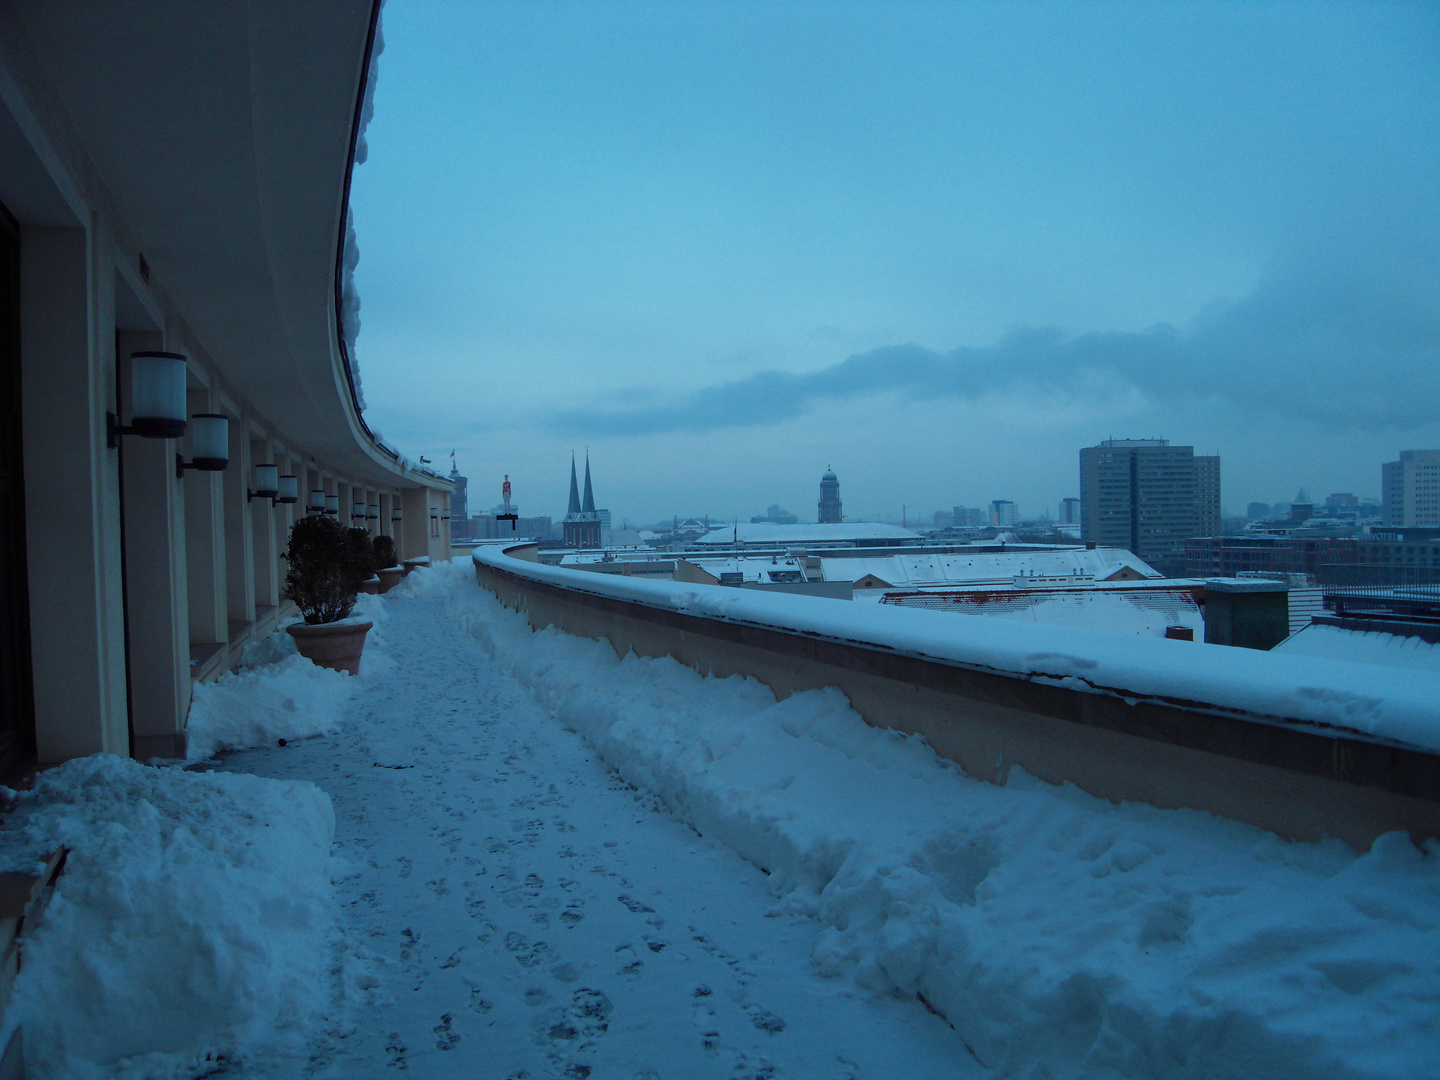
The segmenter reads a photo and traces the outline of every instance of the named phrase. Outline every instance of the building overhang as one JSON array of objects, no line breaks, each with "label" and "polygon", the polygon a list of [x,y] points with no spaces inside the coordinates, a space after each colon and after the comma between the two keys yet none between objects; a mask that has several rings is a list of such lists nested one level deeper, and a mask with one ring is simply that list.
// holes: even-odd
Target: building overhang
[{"label": "building overhang", "polygon": [[[37,68],[59,102],[138,259],[143,256],[147,275],[230,385],[299,451],[378,483],[402,482],[409,470],[377,444],[357,410],[338,322],[337,273],[344,238],[349,175],[377,14],[377,0],[328,0],[324,5],[273,0],[149,0],[145,4],[20,2],[12,9],[29,38]],[[443,488],[429,473],[414,480]]]}]

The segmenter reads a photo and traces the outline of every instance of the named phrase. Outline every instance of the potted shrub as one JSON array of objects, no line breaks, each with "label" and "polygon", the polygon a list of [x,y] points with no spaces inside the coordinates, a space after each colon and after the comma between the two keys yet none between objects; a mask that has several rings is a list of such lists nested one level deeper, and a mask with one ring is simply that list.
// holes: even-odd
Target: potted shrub
[{"label": "potted shrub", "polygon": [[285,557],[288,564],[284,594],[297,605],[305,622],[287,627],[300,653],[318,665],[358,675],[360,657],[371,622],[340,622],[348,618],[355,604],[357,566],[350,537],[337,521],[321,514],[301,518],[292,525]]},{"label": "potted shrub", "polygon": [[400,582],[404,575],[404,568],[397,564],[394,540],[390,536],[378,535],[373,540],[374,557],[379,579],[379,593],[384,594]]},{"label": "potted shrub", "polygon": [[370,535],[366,529],[353,527],[346,530],[347,546],[347,556],[351,564],[358,591],[373,595],[379,592],[380,581],[376,574],[376,561]]}]

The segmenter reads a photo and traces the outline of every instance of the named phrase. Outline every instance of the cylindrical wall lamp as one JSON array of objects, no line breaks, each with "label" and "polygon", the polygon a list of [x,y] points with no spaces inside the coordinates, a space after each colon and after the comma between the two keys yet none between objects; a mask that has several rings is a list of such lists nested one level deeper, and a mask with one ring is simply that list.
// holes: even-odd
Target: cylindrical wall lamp
[{"label": "cylindrical wall lamp", "polygon": [[271,500],[272,504],[277,501],[279,493],[279,485],[278,466],[271,464],[258,465],[254,466],[255,476],[255,489],[247,492],[247,501],[252,501],[256,498],[266,498]]},{"label": "cylindrical wall lamp", "polygon": [[179,438],[186,432],[186,360],[182,354],[161,352],[141,352],[132,354],[132,421],[130,427],[122,427],[116,414],[107,412],[107,445],[113,449],[119,446],[119,436],[129,433],[151,438]]},{"label": "cylindrical wall lamp", "polygon": [[323,489],[312,489],[309,494],[307,506],[307,512],[320,513],[324,513],[326,505],[326,495]]},{"label": "cylindrical wall lamp", "polygon": [[438,520],[439,516],[439,512],[437,507],[430,507],[430,517],[432,521]]},{"label": "cylindrical wall lamp", "polygon": [[278,476],[278,493],[274,501],[280,504],[293,504],[299,501],[298,488],[299,481],[298,476],[286,474]]},{"label": "cylindrical wall lamp", "polygon": [[366,516],[368,520],[378,520],[380,515],[380,508],[378,503],[370,503],[368,506]]},{"label": "cylindrical wall lamp", "polygon": [[338,495],[325,495],[324,513],[333,516],[338,516],[339,512],[339,499]]},{"label": "cylindrical wall lamp", "polygon": [[202,413],[191,416],[191,441],[194,457],[192,461],[185,462],[179,453],[176,457],[176,477],[181,479],[188,468],[203,471],[222,471],[228,466],[228,432],[229,418],[222,414],[210,414]]},{"label": "cylindrical wall lamp", "polygon": [[402,508],[396,505],[392,510],[391,519],[392,522],[399,523],[403,521]]}]

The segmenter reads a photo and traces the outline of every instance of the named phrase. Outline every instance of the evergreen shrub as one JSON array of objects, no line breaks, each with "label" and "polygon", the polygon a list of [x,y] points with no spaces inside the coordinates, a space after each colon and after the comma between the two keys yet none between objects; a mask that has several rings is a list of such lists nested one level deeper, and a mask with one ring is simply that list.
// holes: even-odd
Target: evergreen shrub
[{"label": "evergreen shrub", "polygon": [[386,535],[378,535],[372,540],[376,566],[383,569],[396,565],[396,552],[393,538]]},{"label": "evergreen shrub", "polygon": [[308,626],[338,621],[349,616],[356,602],[357,582],[348,531],[332,517],[316,514],[297,519],[291,527],[285,556],[288,566],[285,582],[285,596],[296,604]]}]

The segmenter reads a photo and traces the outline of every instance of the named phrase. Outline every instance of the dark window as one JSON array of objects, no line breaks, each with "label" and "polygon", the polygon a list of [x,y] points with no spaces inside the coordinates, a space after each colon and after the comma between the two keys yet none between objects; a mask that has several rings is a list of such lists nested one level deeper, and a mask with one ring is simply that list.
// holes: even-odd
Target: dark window
[{"label": "dark window", "polygon": [[0,782],[13,783],[30,768],[34,755],[34,731],[25,540],[19,322],[19,280],[20,258],[18,226],[7,210],[0,204],[0,508],[0,655]]}]

